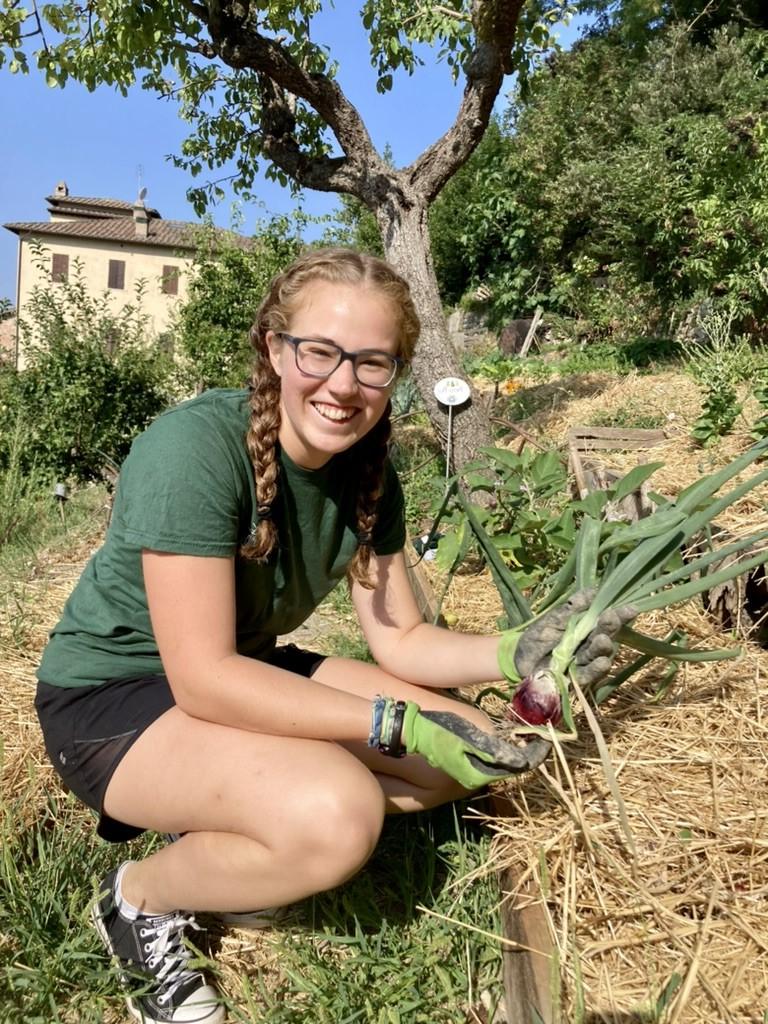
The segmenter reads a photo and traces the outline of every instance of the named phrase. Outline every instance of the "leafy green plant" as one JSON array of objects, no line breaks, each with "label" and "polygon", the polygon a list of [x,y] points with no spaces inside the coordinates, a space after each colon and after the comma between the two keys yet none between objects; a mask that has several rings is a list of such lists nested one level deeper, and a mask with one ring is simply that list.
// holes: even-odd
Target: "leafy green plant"
[{"label": "leafy green plant", "polygon": [[[513,575],[518,586],[528,587],[545,577],[562,563],[572,546],[576,531],[576,513],[567,498],[567,472],[564,463],[554,451],[540,452],[525,449],[519,454],[506,449],[489,448],[481,450],[484,458],[468,465],[466,478],[470,495],[481,493],[491,494],[492,499],[488,505],[472,504],[473,512],[496,552]],[[439,541],[437,559],[442,568],[450,569],[465,557],[473,540],[472,530],[462,505],[454,501],[444,520],[455,527]]]},{"label": "leafy green plant", "polygon": [[12,543],[18,543],[32,536],[36,537],[39,524],[43,482],[40,474],[33,468],[25,473],[22,469],[23,452],[26,439],[21,413],[17,412],[15,421],[12,425],[10,435],[6,440],[7,462],[4,468],[0,469],[0,549]]},{"label": "leafy green plant", "polygon": [[[142,288],[137,289],[136,302],[115,313],[106,295],[92,296],[88,289],[81,264],[75,259],[69,280],[52,287],[37,287],[29,298],[20,327],[27,364],[23,370],[0,368],[0,466],[10,464],[9,440],[19,423],[25,440],[18,458],[23,473],[35,467],[41,473],[61,479],[70,477],[83,481],[101,479],[103,465],[122,462],[135,435],[171,401],[171,368],[168,358],[147,335],[148,320],[141,310]],[[45,265],[48,255],[43,245],[35,247],[35,259]]]},{"label": "leafy green plant", "polygon": [[701,414],[695,422],[691,432],[693,438],[702,446],[710,445],[731,430],[742,408],[738,396],[739,385],[749,377],[753,362],[752,352],[744,335],[734,335],[735,311],[711,310],[701,321],[702,338],[681,342],[681,347],[687,359],[686,369],[694,378],[703,394]]},{"label": "leafy green plant", "polygon": [[210,224],[200,231],[192,263],[187,300],[179,309],[176,325],[180,375],[185,388],[201,390],[211,387],[242,387],[249,377],[251,354],[249,330],[271,278],[294,259],[301,247],[300,232],[306,219],[276,216],[260,223],[253,238],[245,243],[240,236],[216,230]]},{"label": "leafy green plant", "polygon": [[[734,31],[724,27],[702,40],[687,24],[675,25],[668,7],[641,42],[600,26],[569,52],[555,55],[534,77],[528,95],[513,94],[505,118],[436,201],[431,218],[433,251],[447,256],[437,267],[445,294],[470,293],[482,284],[490,293],[490,318],[498,326],[538,305],[573,319],[590,340],[630,340],[649,333],[668,335],[671,320],[706,295],[734,308],[755,333],[766,316],[768,296],[757,287],[753,265],[764,258],[768,213],[762,184],[766,179],[768,115],[765,108],[766,33],[755,29]],[[735,5],[720,5],[723,13],[736,19]],[[616,4],[612,9],[623,12],[638,5]]]},{"label": "leafy green plant", "polygon": [[[570,618],[562,641],[552,653],[550,668],[523,682],[519,694],[528,686],[556,687],[567,738],[576,734],[569,699],[569,684],[580,695],[573,673],[573,654],[595,626],[600,615],[610,609],[628,605],[638,614],[678,604],[768,561],[768,530],[763,530],[682,562],[681,552],[701,530],[705,530],[717,515],[768,479],[768,472],[765,468],[718,496],[723,487],[768,453],[768,439],[756,445],[722,469],[693,483],[673,500],[662,502],[650,516],[633,523],[606,522],[588,515],[582,519],[572,552],[557,574],[548,579],[535,609],[538,614],[579,590],[593,592],[588,608]],[[645,655],[673,660],[703,661],[735,656],[739,651],[694,651],[642,635],[625,625],[616,636],[622,644]],[[528,621],[535,615],[531,605],[519,590],[512,572],[497,563],[496,577],[511,624]],[[517,680],[514,664],[514,633],[503,638],[499,664],[510,680]],[[658,466],[638,466],[618,485],[625,493]],[[725,558],[755,549],[757,553],[744,558],[731,558],[725,568],[721,567]],[[595,692],[595,701],[601,702],[601,686]],[[478,537],[487,551],[489,538]]]}]

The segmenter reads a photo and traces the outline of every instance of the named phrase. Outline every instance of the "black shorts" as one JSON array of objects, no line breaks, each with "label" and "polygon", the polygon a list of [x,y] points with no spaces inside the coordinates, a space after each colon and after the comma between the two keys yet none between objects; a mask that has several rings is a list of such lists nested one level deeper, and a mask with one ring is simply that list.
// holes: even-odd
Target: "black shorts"
[{"label": "black shorts", "polygon": [[[62,687],[38,682],[35,704],[49,758],[65,784],[79,799],[99,815],[97,833],[110,842],[126,841],[140,835],[144,830],[118,821],[103,813],[103,798],[112,775],[123,756],[144,730],[176,703],[165,675],[150,676],[114,679],[94,686]],[[287,645],[278,648],[265,660],[276,666],[310,678],[322,662],[325,656]]]}]

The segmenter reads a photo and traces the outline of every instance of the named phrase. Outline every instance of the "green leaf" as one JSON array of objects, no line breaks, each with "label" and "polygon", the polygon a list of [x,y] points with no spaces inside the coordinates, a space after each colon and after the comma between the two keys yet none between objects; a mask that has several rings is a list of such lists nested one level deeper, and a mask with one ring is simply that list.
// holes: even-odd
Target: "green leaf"
[{"label": "green leaf", "polygon": [[511,626],[516,626],[532,618],[532,611],[528,603],[516,584],[514,578],[493,544],[491,539],[481,525],[471,505],[460,489],[457,495],[466,516],[487,560],[495,583],[499,591],[503,606]]},{"label": "green leaf", "polygon": [[703,662],[724,660],[740,656],[742,652],[741,648],[704,650],[692,650],[650,637],[625,626],[615,635],[618,642],[634,650],[655,657],[671,660],[694,662]]},{"label": "green leaf", "polygon": [[[675,995],[682,983],[682,976],[675,971],[670,977],[656,1001],[654,1009],[656,1020],[662,1020]],[[690,831],[688,837],[690,839]]]},{"label": "green leaf", "polygon": [[638,600],[630,597],[632,605],[641,613],[666,607],[672,604],[682,603],[699,594],[768,562],[768,549],[750,558],[732,565],[724,569],[714,573],[662,591]]},{"label": "green leaf", "polygon": [[601,531],[601,523],[587,515],[582,521],[576,541],[576,589],[581,590],[593,589],[596,585],[597,579],[597,568]]},{"label": "green leaf", "polygon": [[768,454],[768,438],[751,447],[741,456],[734,460],[719,471],[703,478],[683,490],[671,504],[689,514],[697,510],[701,504],[721,489],[725,483],[740,473],[757,460]]},{"label": "green leaf", "polygon": [[600,546],[600,553],[602,554],[613,549],[625,546],[634,548],[638,542],[650,538],[656,537],[682,523],[686,516],[685,512],[676,508],[667,508],[658,511],[650,516],[627,524],[617,523],[613,524],[609,535]]}]

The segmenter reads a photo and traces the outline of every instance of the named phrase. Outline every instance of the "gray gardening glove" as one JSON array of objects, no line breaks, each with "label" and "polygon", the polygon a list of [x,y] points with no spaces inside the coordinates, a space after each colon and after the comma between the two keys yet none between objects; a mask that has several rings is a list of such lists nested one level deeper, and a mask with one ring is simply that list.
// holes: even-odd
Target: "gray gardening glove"
[{"label": "gray gardening glove", "polygon": [[[515,667],[520,679],[532,676],[536,672],[547,668],[550,654],[560,643],[570,618],[587,610],[594,598],[595,590],[584,590],[576,593],[562,605],[544,614],[529,626],[523,626],[516,643],[513,659]],[[614,638],[621,628],[636,616],[636,610],[630,606],[622,606],[606,611],[600,616],[593,630],[576,651],[574,660],[576,667],[576,679],[582,686],[590,686],[609,673],[618,647]]]}]

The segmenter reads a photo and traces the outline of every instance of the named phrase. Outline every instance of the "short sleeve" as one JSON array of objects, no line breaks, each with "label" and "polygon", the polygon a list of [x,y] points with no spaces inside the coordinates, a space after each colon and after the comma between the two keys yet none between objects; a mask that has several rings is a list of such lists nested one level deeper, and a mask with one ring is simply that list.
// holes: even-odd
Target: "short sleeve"
[{"label": "short sleeve", "polygon": [[232,447],[213,422],[199,410],[180,407],[160,417],[135,441],[121,470],[111,528],[121,531],[126,542],[135,546],[174,553],[230,557],[237,551],[240,507],[243,488]]},{"label": "short sleeve", "polygon": [[406,540],[405,519],[405,503],[401,484],[391,461],[387,459],[384,470],[385,482],[379,506],[377,521],[373,533],[373,549],[376,555],[384,556],[394,554],[403,549]]}]

